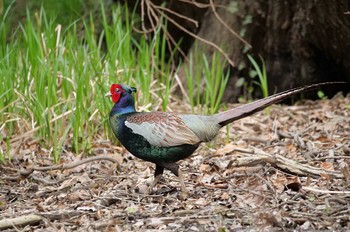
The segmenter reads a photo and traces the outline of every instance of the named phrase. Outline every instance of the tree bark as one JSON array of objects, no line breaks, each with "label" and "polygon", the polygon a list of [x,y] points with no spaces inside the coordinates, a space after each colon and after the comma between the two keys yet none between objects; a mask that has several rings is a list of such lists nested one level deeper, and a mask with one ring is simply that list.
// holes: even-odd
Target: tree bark
[{"label": "tree bark", "polygon": [[[236,72],[232,73],[226,93],[225,100],[235,101],[241,93],[234,85],[238,77],[244,76],[249,83],[248,71],[252,68],[247,58],[247,54],[252,54],[256,61],[260,60],[258,55],[262,56],[266,64],[268,80],[269,92],[271,93],[310,83],[329,81],[350,81],[350,14],[345,14],[350,8],[350,2],[346,0],[335,0],[323,1],[319,0],[311,1],[295,0],[297,1],[273,0],[266,1],[262,0],[239,0],[233,1],[225,0],[214,1],[216,13],[210,8],[203,19],[198,36],[219,45],[229,56],[236,66],[230,68]],[[253,46],[250,50],[245,49],[246,45],[229,31],[218,19],[217,15],[234,31],[241,34],[243,38]],[[199,42],[199,46],[209,58],[215,50],[212,46]],[[190,64],[185,62],[180,72],[180,77],[185,84],[185,70]],[[332,91],[325,90],[325,94],[332,94],[340,90],[339,85]],[[342,90],[349,92],[350,86],[343,85]],[[189,55],[197,51],[192,47],[189,51]]]}]

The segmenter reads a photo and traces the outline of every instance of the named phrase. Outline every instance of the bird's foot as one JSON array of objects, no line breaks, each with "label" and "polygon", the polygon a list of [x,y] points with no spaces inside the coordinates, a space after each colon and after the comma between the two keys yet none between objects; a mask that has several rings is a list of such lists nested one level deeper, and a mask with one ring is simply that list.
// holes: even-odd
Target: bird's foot
[{"label": "bird's foot", "polygon": [[153,192],[153,187],[155,187],[157,183],[158,183],[162,176],[163,168],[161,168],[157,171],[158,166],[157,166],[155,174],[155,177],[152,183],[147,189],[144,193],[144,195],[148,195]]}]

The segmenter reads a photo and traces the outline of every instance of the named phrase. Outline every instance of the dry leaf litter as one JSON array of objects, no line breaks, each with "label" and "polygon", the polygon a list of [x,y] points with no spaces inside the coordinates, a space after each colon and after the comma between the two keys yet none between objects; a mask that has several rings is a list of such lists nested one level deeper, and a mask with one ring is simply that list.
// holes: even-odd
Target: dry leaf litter
[{"label": "dry leaf litter", "polygon": [[[79,162],[89,158],[74,155],[67,146],[58,165],[48,170],[42,170],[38,167],[54,166],[49,150],[45,149],[30,135],[22,138],[12,144],[11,162],[0,166],[0,228],[9,231],[190,231],[305,231],[314,230],[347,231],[350,225],[350,96],[344,97],[339,95],[330,100],[307,101],[291,106],[276,105],[251,117],[237,121],[224,128],[213,142],[201,145],[194,155],[180,163],[184,174],[185,181],[190,193],[186,199],[180,199],[179,182],[175,176],[167,172],[161,182],[154,189],[154,194],[146,196],[142,194],[153,179],[154,166],[132,156],[122,147],[105,139],[100,135],[96,135],[92,149],[95,159]],[[6,142],[2,141],[1,146],[6,153]],[[184,106],[178,106],[174,103],[173,109]]]}]

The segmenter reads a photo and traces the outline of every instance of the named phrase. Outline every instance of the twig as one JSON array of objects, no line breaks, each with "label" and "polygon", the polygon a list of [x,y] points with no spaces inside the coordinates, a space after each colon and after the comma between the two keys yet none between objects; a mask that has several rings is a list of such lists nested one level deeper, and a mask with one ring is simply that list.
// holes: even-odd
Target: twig
[{"label": "twig", "polygon": [[[161,27],[163,31],[166,35],[167,45],[170,52],[172,50],[171,46],[172,44],[176,46],[178,44],[175,40],[171,35],[166,29],[164,25],[160,23],[160,19],[156,13],[162,14],[161,10],[166,11],[165,8],[170,13],[176,14],[175,13],[177,12],[174,12],[169,9],[158,6],[154,4],[149,0],[142,0],[141,3],[141,11],[142,25],[142,29],[141,33],[143,32],[144,34],[157,31],[157,27]],[[150,30],[146,30],[144,23],[145,12],[145,7],[146,5],[147,12],[147,16],[151,25],[151,29]],[[178,52],[184,57],[186,57],[184,51],[180,48],[178,48]],[[186,17],[180,14],[179,13],[178,17],[182,16],[192,22],[196,22],[192,19]],[[165,18],[169,18],[166,15]],[[137,28],[136,31],[138,31]],[[153,55],[152,58],[153,60]]]},{"label": "twig", "polygon": [[[71,169],[86,163],[93,162],[93,161],[106,160],[114,163],[118,163],[118,160],[112,157],[108,156],[93,156],[95,157],[90,157],[85,159],[79,160],[78,161],[66,164],[57,165],[47,166],[35,166],[26,170],[20,170],[14,169],[12,170],[16,170],[20,176],[17,177],[17,179],[19,179],[23,176],[28,176],[34,171],[43,171],[60,170]],[[12,177],[8,177],[8,179],[10,179],[12,180],[16,178]]]},{"label": "twig", "polygon": [[178,1],[183,2],[194,5],[199,8],[209,8],[209,4],[197,2],[192,0],[180,0]]},{"label": "twig", "polygon": [[198,21],[183,15],[170,9],[160,6],[156,5],[153,4],[153,6],[157,9],[159,9],[165,11],[178,17],[186,20],[192,23],[193,23],[198,29],[199,25]]},{"label": "twig", "polygon": [[30,214],[30,215],[19,216],[19,217],[7,219],[6,218],[1,220],[0,221],[0,230],[17,226],[22,226],[39,224],[43,219],[43,217],[34,214]]},{"label": "twig", "polygon": [[[31,134],[37,131],[42,127],[45,125],[43,123],[43,125],[36,127],[33,129],[29,131],[28,131],[25,133],[15,137],[11,138],[10,142],[13,143],[21,139],[26,137]],[[48,123],[52,123],[63,117],[64,117],[70,114],[76,110],[76,108],[73,109],[68,111],[56,117],[49,121],[51,122]]]},{"label": "twig", "polygon": [[221,48],[216,44],[210,41],[206,40],[199,36],[198,36],[187,29],[178,23],[170,17],[168,17],[161,11],[157,9],[156,9],[159,13],[163,15],[167,20],[186,33],[196,39],[200,41],[213,47],[223,55],[230,65],[234,67],[235,65],[233,61],[230,58],[228,54],[224,52],[222,48]]},{"label": "twig", "polygon": [[84,213],[78,210],[61,210],[59,211],[55,211],[46,213],[46,212],[38,214],[40,215],[40,216],[48,219],[52,221],[58,220],[62,220],[66,218],[72,218],[80,215]]},{"label": "twig", "polygon": [[42,167],[33,167],[32,169],[36,171],[43,171],[56,170],[71,169],[81,165],[87,163],[100,160],[106,160],[114,163],[118,163],[118,160],[112,157],[108,156],[93,156],[95,157],[90,157],[85,159],[79,160],[75,162],[66,164],[57,165]]},{"label": "twig", "polygon": [[322,193],[331,194],[350,194],[350,191],[338,191],[326,190],[318,189],[310,187],[304,187],[303,185],[302,189],[307,190],[314,192]]},{"label": "twig", "polygon": [[250,44],[245,40],[238,34],[227,25],[219,15],[216,10],[216,8],[213,2],[213,0],[210,0],[210,4],[212,11],[217,19],[227,30],[242,42],[250,48],[252,48],[252,45]]},{"label": "twig", "polygon": [[43,178],[35,177],[37,176],[32,175],[31,178],[35,181],[42,183],[45,185],[55,185],[60,183],[64,181],[66,179],[64,179],[57,181],[50,181]]},{"label": "twig", "polygon": [[350,156],[326,156],[324,157],[319,157],[313,158],[313,160],[320,161],[326,160],[329,159],[350,159]]},{"label": "twig", "polygon": [[246,157],[241,157],[234,160],[232,164],[233,167],[248,166],[255,166],[259,164],[263,164],[268,163],[274,167],[282,171],[296,175],[320,177],[322,175],[329,175],[335,178],[344,178],[343,174],[340,172],[326,170],[319,168],[306,165],[300,163],[296,161],[289,159],[277,154],[273,155],[267,153],[261,150],[256,148],[250,149],[235,149],[235,151],[240,151],[244,153],[251,154]]}]

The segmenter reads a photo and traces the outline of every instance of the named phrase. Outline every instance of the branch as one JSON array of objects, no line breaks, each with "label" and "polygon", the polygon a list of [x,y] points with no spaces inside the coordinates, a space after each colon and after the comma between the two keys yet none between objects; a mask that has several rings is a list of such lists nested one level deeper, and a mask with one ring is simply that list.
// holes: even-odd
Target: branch
[{"label": "branch", "polygon": [[185,32],[189,35],[200,41],[213,47],[222,54],[231,66],[235,67],[235,65],[233,61],[230,58],[228,54],[224,52],[222,48],[221,48],[216,44],[210,41],[206,40],[199,36],[198,36],[176,22],[176,21],[169,17],[166,17],[166,15],[162,12],[160,10],[159,14],[160,13],[165,17],[167,18],[167,20],[176,26],[181,30]]},{"label": "branch", "polygon": [[213,12],[218,21],[232,34],[242,42],[248,46],[250,48],[253,46],[250,44],[238,34],[227,25],[219,15],[216,10],[215,6],[213,2],[213,0],[210,0],[210,5]]},{"label": "branch", "polygon": [[233,150],[248,154],[250,156],[242,157],[233,160],[232,167],[251,166],[255,166],[259,164],[264,164],[268,163],[277,169],[281,170],[281,171],[295,175],[302,176],[308,176],[319,177],[323,175],[328,175],[334,178],[344,178],[343,174],[340,172],[326,170],[319,168],[306,165],[302,164],[298,162],[284,157],[278,154],[274,155],[269,154],[261,150],[256,148],[250,149],[237,149]]},{"label": "branch", "polygon": [[87,163],[100,160],[106,160],[115,163],[119,163],[118,160],[112,157],[108,156],[93,156],[95,157],[91,157],[74,162],[66,164],[47,166],[35,166],[31,168],[26,170],[22,169],[23,170],[19,170],[13,169],[20,175],[16,177],[5,177],[2,179],[12,180],[16,180],[21,178],[24,176],[26,177],[30,175],[33,171],[43,171],[60,170],[71,169],[81,165]]},{"label": "branch", "polygon": [[5,219],[0,220],[0,230],[5,230],[3,229],[19,226],[23,227],[27,225],[34,225],[39,224],[42,220],[43,222],[43,217],[34,214],[30,214],[28,215],[20,216],[15,218]]},{"label": "branch", "polygon": [[[13,143],[21,139],[26,137],[31,134],[37,131],[45,125],[44,123],[43,125],[41,125],[32,129],[32,130],[26,132],[18,136],[14,137],[10,139],[10,143]],[[49,121],[50,124],[72,113],[77,109],[75,108],[73,109],[68,111],[54,118]]]},{"label": "branch", "polygon": [[[145,22],[144,21],[144,8],[143,4],[146,4],[148,10],[147,13],[149,19],[151,24],[152,29],[155,31],[155,26],[152,20],[151,13],[154,18],[155,18],[158,23],[160,21],[156,19],[158,18],[154,11],[155,10],[156,11],[170,22],[183,31],[194,38],[208,45],[213,47],[223,55],[230,65],[234,67],[235,66],[234,62],[230,59],[229,55],[223,51],[223,49],[216,44],[210,41],[206,40],[192,32],[187,29],[178,23],[173,19],[172,18],[167,16],[163,11],[165,10],[160,7],[157,7],[155,4],[148,0],[142,0],[141,3],[141,14],[142,22]],[[143,28],[145,31],[144,24],[144,23],[143,24]]]},{"label": "branch", "polygon": [[304,187],[303,185],[302,189],[314,192],[322,193],[327,194],[343,194],[350,195],[350,191],[340,191],[326,190],[318,189],[310,187],[306,187],[308,186]]}]

